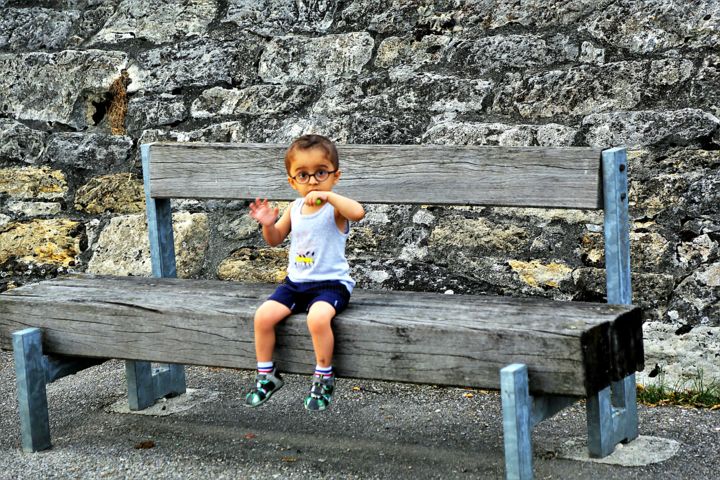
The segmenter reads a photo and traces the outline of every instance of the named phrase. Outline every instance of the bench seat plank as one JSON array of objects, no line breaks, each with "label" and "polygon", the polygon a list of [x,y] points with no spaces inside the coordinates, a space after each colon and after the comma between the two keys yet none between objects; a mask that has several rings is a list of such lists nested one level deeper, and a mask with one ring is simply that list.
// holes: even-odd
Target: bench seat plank
[{"label": "bench seat plank", "polygon": [[[343,177],[336,190],[362,203],[461,205],[484,205],[602,209],[602,197],[599,186],[601,149],[586,147],[561,148],[424,145],[340,145],[338,149]],[[287,145],[258,144],[157,143],[150,145],[150,184],[153,198],[242,199],[268,198],[272,200],[293,200],[297,195],[284,180],[287,176],[283,160]]]},{"label": "bench seat plank", "polygon": [[[335,364],[341,376],[499,389],[499,369],[511,363],[528,364],[531,392],[584,396],[643,368],[642,332],[640,310],[631,306],[576,302],[559,302],[546,299],[356,290],[349,308],[333,321],[336,339]],[[76,275],[24,286],[0,294],[0,348],[9,349],[11,332],[34,326],[43,329],[45,353],[253,369],[255,362],[252,321],[255,309],[271,292],[274,286],[207,280]],[[284,372],[308,373],[314,364],[313,347],[302,315],[295,315],[278,327],[276,359]]]}]

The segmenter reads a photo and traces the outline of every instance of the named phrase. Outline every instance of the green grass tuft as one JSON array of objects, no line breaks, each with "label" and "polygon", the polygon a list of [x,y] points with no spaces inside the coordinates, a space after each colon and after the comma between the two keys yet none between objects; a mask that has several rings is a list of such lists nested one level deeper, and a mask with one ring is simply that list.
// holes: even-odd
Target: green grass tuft
[{"label": "green grass tuft", "polygon": [[662,378],[658,385],[638,385],[637,398],[640,403],[650,406],[671,405],[699,408],[707,408],[713,410],[720,410],[720,383],[713,381],[708,384],[704,380],[702,372],[699,372],[698,376],[693,380],[690,386],[685,388],[671,387],[667,386]]}]

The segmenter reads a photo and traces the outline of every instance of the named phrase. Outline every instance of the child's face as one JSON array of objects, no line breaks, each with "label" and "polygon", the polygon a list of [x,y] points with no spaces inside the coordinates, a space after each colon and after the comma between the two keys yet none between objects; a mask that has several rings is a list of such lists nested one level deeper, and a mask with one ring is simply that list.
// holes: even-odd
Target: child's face
[{"label": "child's face", "polygon": [[[332,163],[327,157],[324,151],[319,148],[310,148],[312,149],[302,150],[298,149],[293,152],[288,180],[291,186],[303,197],[312,191],[330,191],[340,178],[341,172],[335,169]],[[327,174],[323,180],[323,171]],[[320,182],[316,177],[321,177]],[[304,179],[308,182],[302,183]]]}]

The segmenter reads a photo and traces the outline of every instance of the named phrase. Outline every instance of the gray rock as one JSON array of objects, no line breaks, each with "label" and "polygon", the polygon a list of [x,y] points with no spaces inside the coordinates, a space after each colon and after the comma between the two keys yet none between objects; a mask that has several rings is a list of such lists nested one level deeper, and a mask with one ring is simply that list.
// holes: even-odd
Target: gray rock
[{"label": "gray rock", "polygon": [[602,12],[607,5],[611,4],[616,0],[525,0],[521,2],[509,2],[501,0],[473,1],[478,12],[488,28],[492,30],[515,24],[540,29],[552,27],[559,27],[573,25],[586,16],[594,12]]},{"label": "gray rock", "polygon": [[640,104],[642,87],[645,81],[645,64],[641,62],[619,62],[596,66],[585,65],[564,70],[553,70],[533,75],[507,75],[505,84],[496,96],[492,111],[501,114],[518,114],[524,118],[540,117],[544,118],[570,115],[574,116],[585,115],[605,111],[633,109]]},{"label": "gray rock", "polygon": [[664,143],[686,145],[696,141],[701,138],[711,136],[720,126],[720,120],[714,116],[701,110],[689,108],[675,111],[652,111],[618,112],[589,115],[582,120],[582,125],[589,145],[604,147],[614,145],[623,145],[631,147]]},{"label": "gray rock", "polygon": [[642,0],[633,2],[628,1],[614,2],[606,8],[599,9],[584,22],[584,28],[596,38],[614,47],[626,49],[634,53],[653,53],[676,48],[700,49],[705,48],[717,48],[720,44],[720,32],[717,27],[720,20],[720,5],[714,0],[700,0],[693,2],[681,2],[665,0]]},{"label": "gray rock", "polygon": [[103,27],[90,41],[90,46],[105,43],[114,43],[128,39],[137,39],[146,40],[157,44],[180,40],[184,38],[197,35],[204,36],[207,32],[207,25],[213,21],[218,9],[217,0],[192,0],[180,3],[172,2],[148,2],[141,0],[122,0],[111,17],[107,21]]},{"label": "gray rock", "polygon": [[73,25],[80,17],[80,12],[76,10],[64,11],[42,8],[7,8],[0,18],[0,49],[13,51],[38,50],[55,50],[64,48],[67,44],[73,30]]},{"label": "gray rock", "polygon": [[55,165],[63,165],[99,173],[112,172],[120,170],[128,171],[131,166],[131,151],[133,147],[133,140],[127,136],[115,136],[103,134],[73,133],[52,134],[48,141],[47,149],[44,156],[44,160]]},{"label": "gray rock", "polygon": [[483,105],[492,92],[493,82],[427,73],[419,74],[408,72],[407,76],[393,78],[373,77],[359,81],[337,83],[326,88],[320,98],[312,107],[312,113],[319,115],[342,115],[363,112],[416,113],[420,115],[451,112],[479,112],[483,110]]},{"label": "gray rock", "polygon": [[498,123],[483,123],[448,121],[442,121],[429,128],[423,137],[423,143],[458,145],[488,145],[511,146],[530,146],[534,145],[553,146],[573,146],[578,133],[575,129],[556,124],[540,125],[510,125]]},{"label": "gray rock", "polygon": [[597,47],[592,43],[586,41],[581,43],[580,52],[578,59],[580,62],[600,65],[605,63],[605,49]]},{"label": "gray rock", "polygon": [[221,87],[217,87],[204,91],[193,103],[191,107],[191,117],[196,118],[214,118],[226,116],[253,115],[263,115],[294,112],[298,110],[313,99],[315,89],[307,86],[263,85],[255,85],[242,89],[225,89]]},{"label": "gray rock", "polygon": [[315,32],[319,33],[328,31],[332,26],[339,2],[335,0],[318,1],[308,0],[230,0],[224,22],[231,22],[244,30],[266,36],[284,35],[291,32]]},{"label": "gray rock", "polygon": [[140,144],[161,141],[186,142],[228,142],[235,143],[247,141],[246,127],[240,122],[223,122],[225,123],[215,124],[199,130],[183,131],[170,130],[166,131],[160,130],[149,130],[143,131],[139,141]]},{"label": "gray rock", "polygon": [[17,119],[35,120],[62,123],[78,129],[84,128],[93,121],[87,118],[96,112],[92,102],[105,102],[105,94],[113,80],[127,64],[127,53],[93,50],[79,51],[67,50],[56,53],[0,54],[0,91],[5,92],[4,97],[0,97],[0,110]]},{"label": "gray rock", "polygon": [[260,51],[260,45],[250,37],[239,35],[240,38],[230,42],[224,42],[206,39],[181,42],[143,52],[138,55],[136,60],[128,70],[133,81],[128,88],[129,92],[143,91],[166,92],[187,87],[200,86],[204,87],[217,84],[232,85],[241,85],[252,82],[256,79],[257,73],[255,67]]},{"label": "gray rock", "polygon": [[262,35],[281,35],[290,31],[297,20],[297,8],[294,1],[290,0],[229,0],[227,14],[223,21],[233,23],[242,29]]},{"label": "gray rock", "polygon": [[447,53],[447,49],[452,40],[452,36],[442,35],[426,35],[417,41],[413,36],[389,37],[380,42],[374,63],[377,68],[398,68],[404,71],[414,71],[426,66],[432,66],[442,60]]},{"label": "gray rock", "polygon": [[[671,324],[654,321],[646,322],[643,326],[645,365],[656,368],[647,368],[636,377],[640,383],[647,385],[662,385],[666,388],[682,390],[688,388],[698,392],[701,380],[705,388],[715,379],[720,378],[720,327],[698,326],[683,334],[678,333],[678,326],[685,320],[678,312],[671,310],[675,323]],[[653,377],[647,375],[651,369],[660,374]]]},{"label": "gray rock", "polygon": [[188,117],[188,109],[185,104],[183,96],[164,93],[157,95],[150,94],[139,97],[135,96],[129,100],[127,118],[126,116],[127,130],[135,135],[143,130],[155,127],[180,123]]},{"label": "gray rock", "polygon": [[0,118],[0,160],[4,160],[19,161],[30,164],[35,164],[40,158],[44,148],[47,134],[27,127],[23,124],[12,120]]},{"label": "gray rock", "polygon": [[10,201],[7,207],[9,212],[26,217],[31,217],[53,215],[59,214],[61,211],[61,204],[57,202],[36,202]]},{"label": "gray rock", "polygon": [[373,38],[367,32],[356,32],[348,34],[331,35],[315,38],[292,36],[275,38],[267,45],[260,58],[259,75],[266,83],[282,83],[289,82],[313,85],[329,82],[358,75],[370,60],[374,44]]},{"label": "gray rock", "polygon": [[[720,117],[720,89],[717,88],[720,83],[720,55],[709,55],[704,60],[695,77],[692,81],[692,88],[690,91],[690,100],[694,103],[708,107],[716,117]],[[720,144],[720,142],[715,143]]]},{"label": "gray rock", "polygon": [[579,53],[579,46],[571,42],[568,36],[556,35],[545,38],[535,35],[500,35],[478,38],[477,34],[467,35],[462,35],[447,48],[447,60],[456,68],[464,70],[469,69],[482,73],[510,68],[515,69],[532,70],[558,63],[577,60]]},{"label": "gray rock", "polygon": [[649,78],[650,83],[656,85],[676,85],[684,82],[691,78],[695,72],[694,64],[691,60],[671,59],[664,59],[651,62]]},{"label": "gray rock", "polygon": [[[151,265],[146,220],[144,215],[125,215],[112,218],[109,225],[104,228],[100,234],[93,255],[88,264],[88,272],[98,274],[151,276]],[[176,252],[178,277],[189,277],[198,275],[203,264],[205,252],[208,245],[208,233],[207,216],[203,214],[191,214],[184,211],[173,215],[174,247]]]}]

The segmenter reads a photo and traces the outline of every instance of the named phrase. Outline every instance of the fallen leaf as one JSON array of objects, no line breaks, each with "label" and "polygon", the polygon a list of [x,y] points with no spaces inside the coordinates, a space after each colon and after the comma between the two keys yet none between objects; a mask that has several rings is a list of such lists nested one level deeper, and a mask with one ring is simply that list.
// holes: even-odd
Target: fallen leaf
[{"label": "fallen leaf", "polygon": [[134,446],[135,449],[149,449],[155,447],[155,442],[151,440],[147,440],[139,443]]}]

